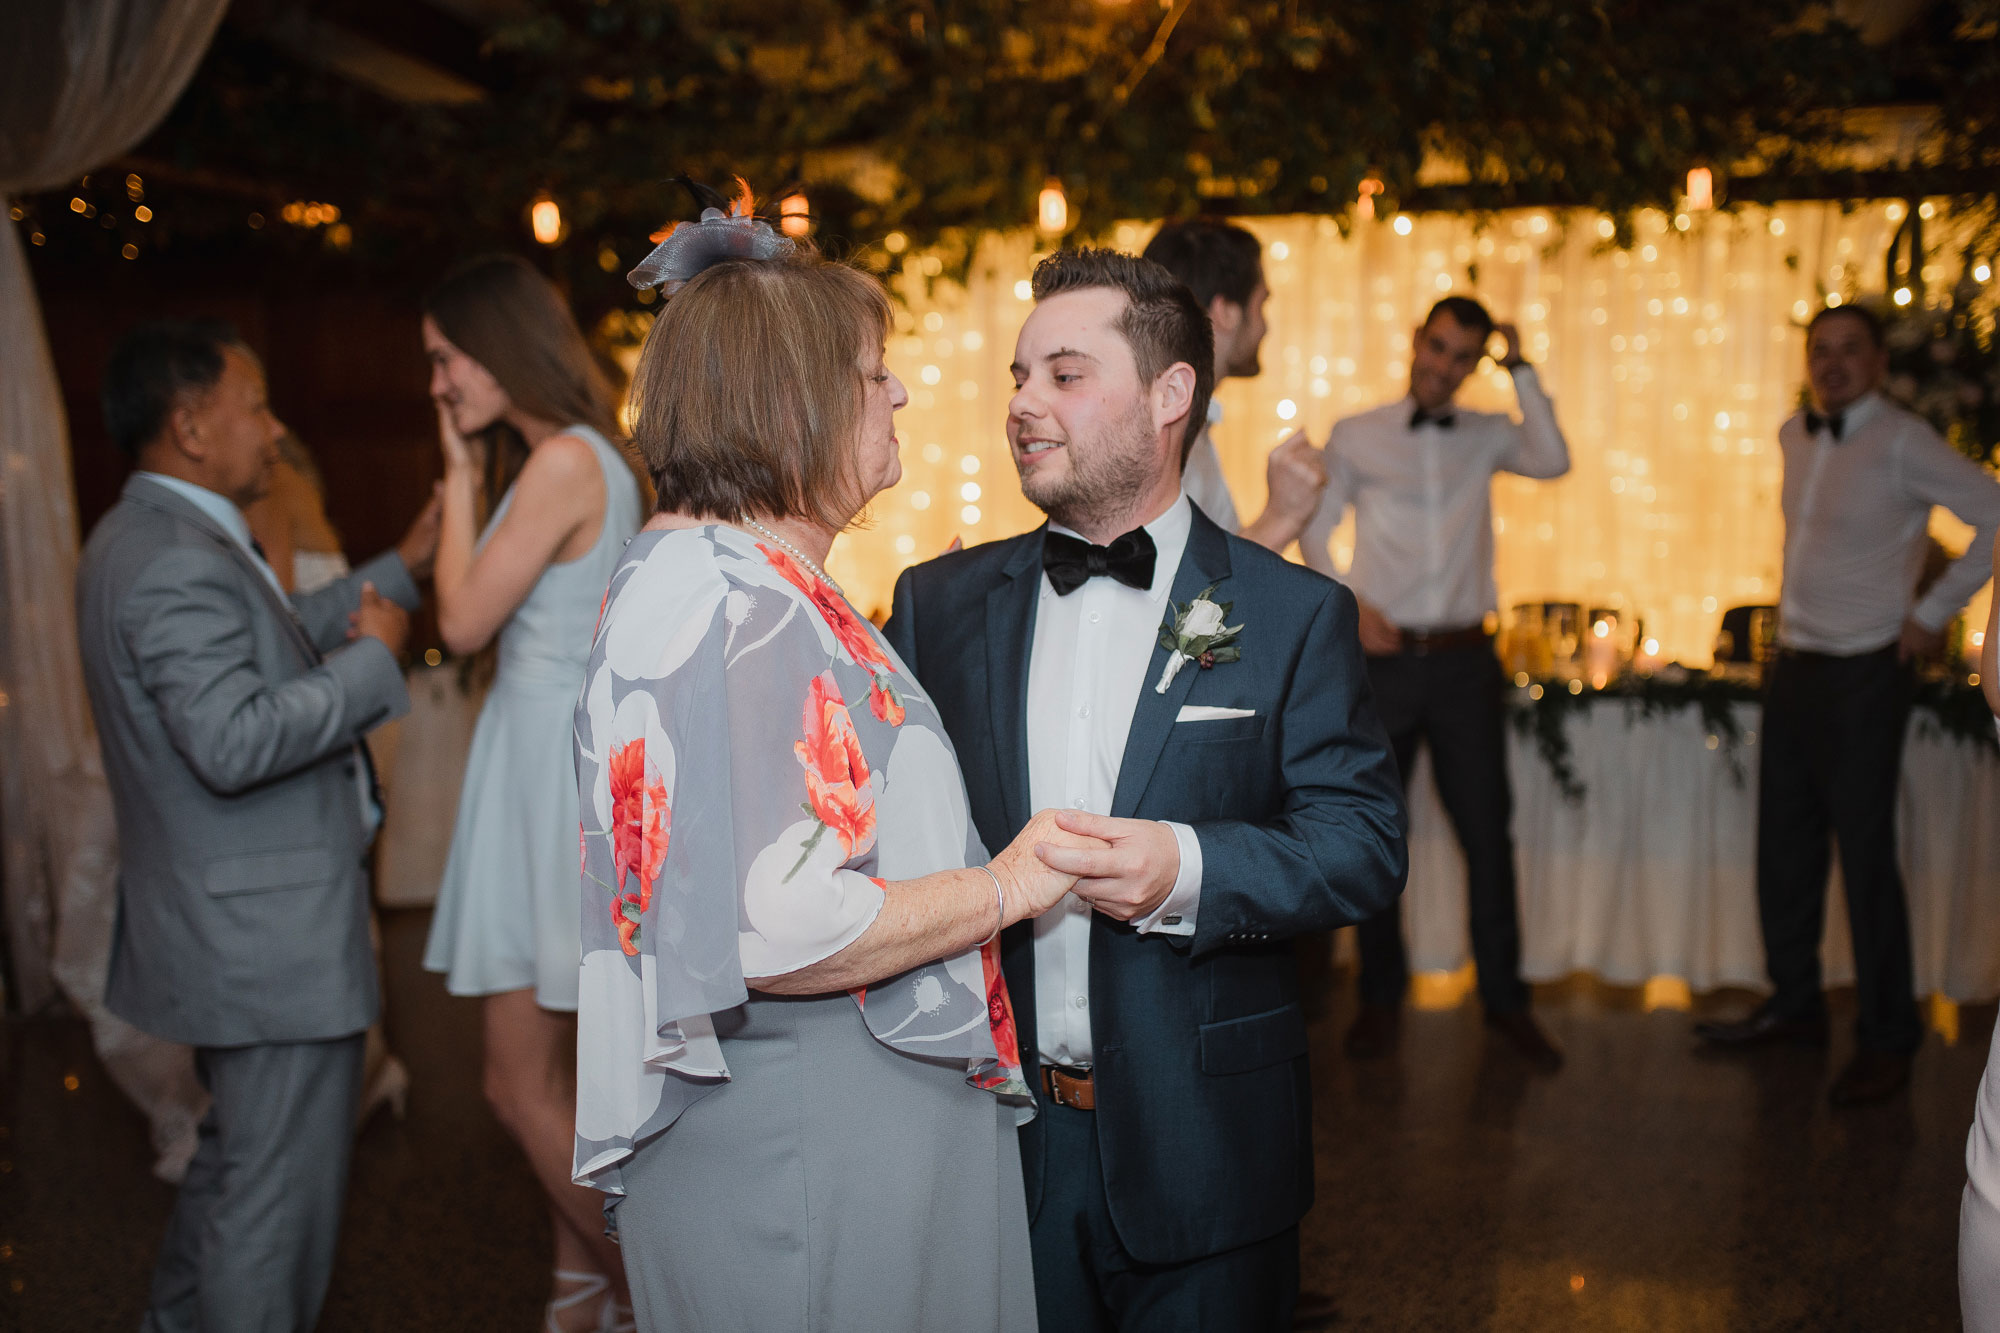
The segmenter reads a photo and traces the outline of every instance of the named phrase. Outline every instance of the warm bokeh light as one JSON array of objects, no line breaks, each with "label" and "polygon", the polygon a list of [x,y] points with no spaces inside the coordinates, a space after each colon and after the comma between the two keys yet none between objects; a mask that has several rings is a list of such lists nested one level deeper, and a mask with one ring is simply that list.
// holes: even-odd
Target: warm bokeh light
[{"label": "warm bokeh light", "polygon": [[809,233],[811,226],[808,196],[801,192],[792,194],[781,200],[779,207],[781,229],[786,236],[803,237]]},{"label": "warm bokeh light", "polygon": [[1368,177],[1359,182],[1355,210],[1355,215],[1358,220],[1373,220],[1376,215],[1375,196],[1380,195],[1384,189],[1383,182],[1373,177]]},{"label": "warm bokeh light", "polygon": [[1038,203],[1037,224],[1040,231],[1047,235],[1054,236],[1062,234],[1068,227],[1068,209],[1067,200],[1061,182],[1051,177],[1041,190]]},{"label": "warm bokeh light", "polygon": [[554,246],[561,240],[563,232],[563,220],[559,205],[550,196],[542,195],[535,200],[530,209],[530,222],[535,241],[546,246]]},{"label": "warm bokeh light", "polygon": [[1691,211],[1705,211],[1714,208],[1713,175],[1708,167],[1695,167],[1686,174],[1686,206]]}]

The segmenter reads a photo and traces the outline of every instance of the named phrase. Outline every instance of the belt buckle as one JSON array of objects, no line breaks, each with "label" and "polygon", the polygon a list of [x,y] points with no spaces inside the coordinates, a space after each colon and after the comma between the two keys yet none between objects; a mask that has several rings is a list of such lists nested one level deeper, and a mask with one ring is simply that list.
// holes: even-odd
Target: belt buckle
[{"label": "belt buckle", "polygon": [[1048,1067],[1048,1088],[1051,1099],[1056,1105],[1075,1108],[1075,1101],[1065,1101],[1061,1087],[1061,1080],[1065,1078],[1079,1081],[1090,1078],[1091,1066],[1068,1066],[1052,1065]]}]

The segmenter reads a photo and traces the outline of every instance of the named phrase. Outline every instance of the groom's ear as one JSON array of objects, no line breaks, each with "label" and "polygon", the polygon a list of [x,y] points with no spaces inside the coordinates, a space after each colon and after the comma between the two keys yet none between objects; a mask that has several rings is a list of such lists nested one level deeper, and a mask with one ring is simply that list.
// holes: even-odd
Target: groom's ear
[{"label": "groom's ear", "polygon": [[1195,370],[1187,362],[1178,362],[1164,370],[1156,379],[1152,387],[1151,402],[1153,427],[1156,432],[1164,431],[1189,415],[1196,383]]}]

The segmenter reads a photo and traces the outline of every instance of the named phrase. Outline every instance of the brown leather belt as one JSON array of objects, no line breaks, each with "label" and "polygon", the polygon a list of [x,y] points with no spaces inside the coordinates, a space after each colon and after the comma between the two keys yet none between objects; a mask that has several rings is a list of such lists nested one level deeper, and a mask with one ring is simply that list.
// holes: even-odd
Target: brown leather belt
[{"label": "brown leather belt", "polygon": [[1428,630],[1402,630],[1402,653],[1410,655],[1426,655],[1435,653],[1485,648],[1490,650],[1493,637],[1480,625],[1460,628]]},{"label": "brown leather belt", "polygon": [[1057,1105],[1085,1111],[1095,1111],[1095,1100],[1093,1073],[1087,1068],[1081,1070],[1045,1064],[1041,1068],[1041,1080],[1044,1092]]}]

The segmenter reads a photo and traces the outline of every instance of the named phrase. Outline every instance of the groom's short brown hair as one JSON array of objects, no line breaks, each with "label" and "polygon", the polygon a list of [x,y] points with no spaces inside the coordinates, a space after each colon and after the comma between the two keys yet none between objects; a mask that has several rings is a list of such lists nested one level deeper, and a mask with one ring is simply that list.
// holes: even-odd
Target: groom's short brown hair
[{"label": "groom's short brown hair", "polygon": [[1033,272],[1030,289],[1038,302],[1066,292],[1103,287],[1123,292],[1128,302],[1115,325],[1132,350],[1141,384],[1149,386],[1172,365],[1185,362],[1195,371],[1195,387],[1180,442],[1183,465],[1205,421],[1214,385],[1213,331],[1208,317],[1185,284],[1157,262],[1107,248],[1064,249],[1042,261]]}]

